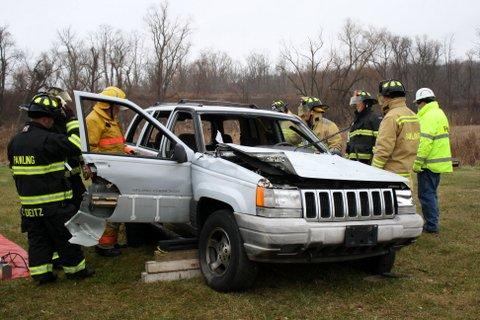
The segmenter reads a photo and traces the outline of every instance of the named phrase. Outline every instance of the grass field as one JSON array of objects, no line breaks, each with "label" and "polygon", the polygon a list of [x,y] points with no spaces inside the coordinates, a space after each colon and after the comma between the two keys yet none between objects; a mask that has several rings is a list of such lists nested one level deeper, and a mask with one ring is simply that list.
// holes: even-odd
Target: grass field
[{"label": "grass field", "polygon": [[[258,279],[254,288],[247,292],[231,294],[219,294],[206,287],[201,279],[188,280],[166,283],[144,284],[139,281],[140,273],[144,268],[144,262],[153,257],[153,248],[126,249],[121,257],[113,259],[98,258],[90,248],[86,249],[88,262],[95,266],[97,273],[95,277],[81,282],[74,282],[64,279],[62,274],[58,283],[38,288],[28,279],[0,282],[0,319],[217,319],[318,319],[322,318],[341,319],[480,319],[480,168],[465,167],[443,178],[440,195],[442,214],[441,219],[442,227],[440,236],[424,235],[416,243],[398,253],[395,271],[406,276],[401,278],[372,281],[365,273],[345,264],[303,265],[280,265],[262,266]],[[17,196],[7,167],[0,167],[0,233],[26,247],[25,235],[20,234]]]}]

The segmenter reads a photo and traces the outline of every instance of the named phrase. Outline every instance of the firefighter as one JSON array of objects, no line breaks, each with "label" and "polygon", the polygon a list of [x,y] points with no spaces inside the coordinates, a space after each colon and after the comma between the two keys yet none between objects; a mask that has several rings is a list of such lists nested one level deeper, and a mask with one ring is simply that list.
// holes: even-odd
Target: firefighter
[{"label": "firefighter", "polygon": [[428,233],[439,233],[439,212],[437,191],[440,181],[440,174],[445,173],[453,172],[449,136],[449,121],[437,102],[433,91],[428,88],[421,88],[416,92],[415,101],[419,108],[418,115],[421,130],[420,137],[420,143],[413,166],[413,171],[417,173],[418,189],[418,197],[420,201],[425,222],[424,231]]},{"label": "firefighter", "polygon": [[[284,141],[293,146],[297,146],[301,143],[302,139],[297,133],[289,128],[292,124],[288,121],[281,121],[281,129],[284,136]],[[297,116],[291,112],[288,108],[288,104],[281,100],[274,100],[271,106],[271,110],[282,113]]]},{"label": "firefighter", "polygon": [[324,140],[330,152],[341,155],[342,145],[342,137],[338,134],[339,130],[336,124],[324,117],[324,112],[330,107],[325,104],[319,99],[315,97],[302,97],[299,109],[299,115],[314,132],[321,141]]},{"label": "firefighter", "polygon": [[417,115],[407,107],[405,98],[406,92],[404,85],[398,80],[389,80],[380,82],[378,99],[382,109],[383,117],[379,129],[373,153],[372,165],[378,168],[393,172],[409,179],[410,182],[411,176],[412,166],[416,156],[420,135],[420,126]]},{"label": "firefighter", "polygon": [[65,176],[65,160],[69,157],[78,157],[80,153],[80,141],[77,122],[71,109],[66,108],[66,118],[67,134],[61,134],[51,131],[56,118],[61,116],[61,106],[59,101],[54,97],[46,93],[40,93],[34,96],[28,107],[28,116],[31,120],[25,124],[21,132],[14,136],[7,147],[8,158],[21,204],[21,222],[22,232],[27,232],[28,240],[29,267],[31,276],[38,284],[42,284],[55,281],[57,277],[53,272],[52,256],[55,251],[59,254],[63,268],[67,278],[76,279],[82,279],[93,275],[94,270],[87,266],[81,247],[67,242],[72,237],[64,224],[77,212],[74,206],[70,201],[73,196],[72,188]]},{"label": "firefighter", "polygon": [[[85,193],[86,189],[81,176],[82,172],[83,161],[80,155],[75,157],[69,157],[66,162],[68,166],[66,173],[68,179],[72,187],[73,195],[71,201],[74,205],[78,211],[81,203],[83,199],[83,194]],[[73,102],[68,92],[60,88],[52,87],[47,90],[47,93],[57,98],[61,103],[63,109],[67,108],[67,104]],[[55,120],[54,127],[57,132],[65,134],[67,133],[67,128],[66,124],[65,117],[57,117]],[[78,122],[74,124],[76,130],[78,127]],[[69,129],[73,129],[72,125],[70,125]]]},{"label": "firefighter", "polygon": [[[104,102],[97,102],[86,118],[86,123],[87,127],[90,152],[101,153],[107,153],[124,154],[129,151],[126,149],[124,136],[121,125],[117,117],[121,107]],[[108,222],[102,236],[99,240],[99,244],[95,248],[96,252],[100,255],[108,257],[114,257],[120,255],[121,253],[118,243],[118,233],[120,224],[116,223]],[[111,86],[104,89],[100,94],[123,99],[127,96],[122,90],[116,87]]]},{"label": "firefighter", "polygon": [[361,90],[356,90],[350,100],[350,106],[355,107],[355,119],[350,129],[346,151],[347,156],[349,159],[359,161],[366,164],[371,164],[371,162],[373,155],[372,149],[375,144],[376,138],[378,134],[378,130],[381,120],[372,110],[373,105],[378,103],[377,99],[372,98],[369,92]]},{"label": "firefighter", "polygon": [[289,111],[288,106],[289,105],[282,100],[274,100],[272,103],[271,107],[272,111],[275,111],[287,114],[293,114],[293,113]]}]

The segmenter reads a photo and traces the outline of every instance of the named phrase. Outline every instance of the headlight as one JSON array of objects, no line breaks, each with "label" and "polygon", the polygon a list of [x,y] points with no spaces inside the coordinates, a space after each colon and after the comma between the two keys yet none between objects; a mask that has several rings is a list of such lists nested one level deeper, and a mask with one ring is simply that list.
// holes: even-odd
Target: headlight
[{"label": "headlight", "polygon": [[414,204],[412,195],[411,190],[395,190],[396,197],[398,208],[398,214],[414,214],[416,213],[416,209],[415,204]]},{"label": "headlight", "polygon": [[301,201],[301,195],[299,189],[282,189],[274,188],[268,180],[260,180],[257,186],[256,193],[256,197],[257,215],[267,217],[302,218]]}]

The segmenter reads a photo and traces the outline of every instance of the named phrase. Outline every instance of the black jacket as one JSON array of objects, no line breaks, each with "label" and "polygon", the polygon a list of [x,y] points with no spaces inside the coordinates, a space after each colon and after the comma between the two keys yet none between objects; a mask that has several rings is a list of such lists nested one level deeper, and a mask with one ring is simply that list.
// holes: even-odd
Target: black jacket
[{"label": "black jacket", "polygon": [[[39,208],[62,202],[72,198],[72,190],[70,185],[65,176],[65,160],[69,157],[79,156],[81,154],[78,128],[69,131],[67,135],[52,132],[38,123],[34,122],[27,122],[21,132],[14,136],[7,148],[8,157],[19,196],[23,207],[32,208]],[[28,211],[32,214],[38,214],[40,211]]]},{"label": "black jacket", "polygon": [[371,107],[367,107],[361,112],[355,112],[356,117],[349,133],[349,138],[346,151],[349,159],[363,161],[361,162],[370,163],[373,156],[373,153],[372,149],[375,144],[376,138],[378,134],[378,131],[381,120],[371,109]]}]

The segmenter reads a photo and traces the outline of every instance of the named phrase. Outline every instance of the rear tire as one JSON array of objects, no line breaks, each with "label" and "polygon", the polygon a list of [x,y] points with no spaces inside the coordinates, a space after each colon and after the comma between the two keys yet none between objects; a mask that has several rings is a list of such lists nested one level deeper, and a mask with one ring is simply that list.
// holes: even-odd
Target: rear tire
[{"label": "rear tire", "polygon": [[369,258],[365,259],[365,262],[367,271],[373,274],[378,275],[386,274],[390,273],[394,265],[396,256],[396,250],[391,250],[387,253],[382,255]]},{"label": "rear tire", "polygon": [[257,273],[257,267],[255,263],[249,260],[246,254],[238,227],[231,211],[223,209],[216,211],[209,216],[206,221],[200,232],[199,245],[199,256],[201,271],[208,286],[217,291],[222,292],[236,291],[248,288],[252,286],[255,280]]}]

